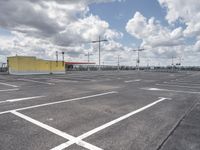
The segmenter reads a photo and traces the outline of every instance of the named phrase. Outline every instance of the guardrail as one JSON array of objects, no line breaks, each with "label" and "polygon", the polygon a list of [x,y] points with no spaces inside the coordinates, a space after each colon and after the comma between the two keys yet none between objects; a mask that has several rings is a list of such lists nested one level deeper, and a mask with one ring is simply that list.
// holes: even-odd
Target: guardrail
[{"label": "guardrail", "polygon": [[8,68],[6,67],[0,67],[0,74],[8,74]]}]

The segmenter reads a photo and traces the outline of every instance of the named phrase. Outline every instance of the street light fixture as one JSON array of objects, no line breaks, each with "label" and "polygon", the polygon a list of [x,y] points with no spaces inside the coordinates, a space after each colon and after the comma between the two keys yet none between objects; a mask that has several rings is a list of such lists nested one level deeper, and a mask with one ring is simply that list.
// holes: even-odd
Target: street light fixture
[{"label": "street light fixture", "polygon": [[[58,61],[59,53],[61,52],[56,51],[56,65],[58,68]],[[62,64],[64,67],[64,58],[65,60],[64,56],[65,52],[62,51],[61,53],[62,55],[62,62],[63,60]]]},{"label": "street light fixture", "polygon": [[90,42],[93,43],[99,43],[99,69],[100,71],[101,61],[101,43],[103,42],[107,42],[109,40],[103,39],[102,40],[100,36],[99,35],[99,40]]},{"label": "street light fixture", "polygon": [[172,56],[172,72],[174,72],[174,66],[175,68],[174,62],[174,58],[177,58],[174,56]]},{"label": "street light fixture", "polygon": [[56,51],[56,66],[58,66],[58,51]]},{"label": "street light fixture", "polygon": [[86,54],[84,55],[88,57],[88,64],[90,61],[90,56],[94,55],[92,54],[89,52]]},{"label": "street light fixture", "polygon": [[136,51],[138,55],[137,62],[137,69],[139,72],[140,68],[140,65],[139,67],[140,61],[140,52],[145,50],[146,49],[139,48],[132,51]]},{"label": "street light fixture", "polygon": [[94,55],[88,52],[88,53],[84,55],[88,57],[88,72],[90,70],[89,67],[90,59],[91,54],[92,55]]},{"label": "street light fixture", "polygon": [[120,69],[120,56],[118,54],[118,72]]},{"label": "street light fixture", "polygon": [[64,67],[64,56],[65,52],[62,52],[63,64]]}]

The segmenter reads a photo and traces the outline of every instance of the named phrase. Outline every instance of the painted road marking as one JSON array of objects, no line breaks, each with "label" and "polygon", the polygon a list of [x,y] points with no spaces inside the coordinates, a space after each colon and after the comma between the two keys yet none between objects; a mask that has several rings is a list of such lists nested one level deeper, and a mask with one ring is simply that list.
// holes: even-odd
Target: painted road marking
[{"label": "painted road marking", "polygon": [[43,79],[46,80],[44,79],[48,80],[53,79],[51,77],[47,78],[49,77],[44,78],[46,77],[34,78],[36,77],[32,78],[32,79],[36,80],[41,79]]},{"label": "painted road marking", "polygon": [[193,88],[198,88],[199,90],[200,87],[188,86],[181,85],[169,84],[157,84],[155,85],[166,86],[178,87],[182,87]]},{"label": "painted road marking", "polygon": [[0,90],[0,92],[6,92],[9,91],[7,92],[12,91],[16,91],[20,89],[17,88],[15,89],[10,89]]},{"label": "painted road marking", "polygon": [[50,83],[38,81],[27,79],[17,79],[17,80],[31,82],[38,83],[50,85],[54,85],[54,83]]},{"label": "painted road marking", "polygon": [[[77,139],[82,140],[102,130],[113,125],[126,119],[132,116],[149,108],[163,101],[167,100],[171,100],[171,98],[168,98],[160,97],[160,99],[141,108],[129,113],[114,120],[107,123],[92,130],[81,135],[77,137]],[[62,150],[76,143],[72,142],[74,141],[69,141],[67,142],[62,144],[55,147],[56,148],[50,149],[53,150]]]},{"label": "painted road marking", "polygon": [[78,139],[64,132],[50,126],[38,121],[23,114],[16,111],[12,111],[11,113],[27,121],[40,127],[57,135],[75,143],[80,146],[81,146],[90,150],[102,150],[102,149],[97,147],[93,145],[88,143],[81,140],[76,140]]},{"label": "painted road marking", "polygon": [[36,96],[34,97],[29,97],[23,98],[11,99],[3,101],[0,101],[0,103],[11,102],[15,102],[22,101],[35,99],[40,98],[46,97],[44,96]]},{"label": "painted road marking", "polygon": [[185,84],[193,86],[200,86],[200,82],[199,84],[195,83],[195,84],[191,82],[164,82],[162,83],[174,84],[185,85]]},{"label": "painted road marking", "polygon": [[4,83],[0,82],[1,85],[4,85],[12,87],[17,88],[18,86],[6,83]]},{"label": "painted road marking", "polygon": [[200,94],[200,92],[191,91],[187,91],[173,90],[166,89],[152,88],[140,88],[144,90],[155,91],[163,91],[172,92],[183,93],[196,94]]},{"label": "painted road marking", "polygon": [[82,100],[85,99],[97,97],[111,94],[115,94],[119,92],[113,91],[111,92],[109,92],[98,94],[88,96],[76,98],[65,100],[58,101],[54,102],[46,103],[38,105],[35,105],[27,107],[20,108],[6,111],[0,112],[0,115],[10,113],[12,111],[17,111],[31,109],[41,107],[53,105],[58,104],[69,102]]},{"label": "painted road marking", "polygon": [[51,79],[52,82],[65,83],[76,83],[80,81],[71,80],[68,80],[56,79]]},{"label": "painted road marking", "polygon": [[137,80],[133,80],[123,81],[126,83],[138,82],[142,80],[140,79],[135,79]]},{"label": "painted road marking", "polygon": [[[56,77],[56,79],[62,79],[71,81],[75,80],[73,81],[80,81],[78,80],[85,81],[90,81],[91,79],[90,78],[76,77]],[[88,77],[88,76],[87,75],[87,77]]]}]

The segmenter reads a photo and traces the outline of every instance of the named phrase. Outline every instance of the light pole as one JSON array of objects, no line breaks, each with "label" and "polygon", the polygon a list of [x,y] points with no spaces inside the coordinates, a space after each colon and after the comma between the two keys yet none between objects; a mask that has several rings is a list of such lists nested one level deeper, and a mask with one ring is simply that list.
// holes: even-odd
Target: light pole
[{"label": "light pole", "polygon": [[140,62],[140,52],[146,50],[144,49],[139,48],[135,50],[132,51],[136,51],[138,55],[137,62],[137,70],[139,71],[140,70],[139,66]]},{"label": "light pole", "polygon": [[84,55],[88,57],[88,72],[90,70],[89,67],[90,59],[91,54],[92,55],[94,55],[88,52],[89,53]]},{"label": "light pole", "polygon": [[182,60],[184,60],[180,55],[179,60],[179,72],[181,70]]},{"label": "light pole", "polygon": [[105,42],[109,41],[105,39],[101,39],[100,35],[99,38],[100,39],[96,41],[92,41],[92,43],[99,43],[99,69],[100,71],[101,61],[101,42]]},{"label": "light pole", "polygon": [[58,51],[56,51],[56,66],[58,66]]},{"label": "light pole", "polygon": [[84,55],[88,57],[88,64],[90,61],[90,56],[92,55],[94,55],[88,52],[88,53]]},{"label": "light pole", "polygon": [[148,71],[150,66],[149,61],[150,61],[147,57],[147,69]]},{"label": "light pole", "polygon": [[64,67],[64,54],[66,53],[62,52],[63,64]]},{"label": "light pole", "polygon": [[174,56],[172,56],[172,73],[174,70],[174,58],[177,58]]},{"label": "light pole", "polygon": [[120,69],[120,56],[118,54],[118,72]]}]

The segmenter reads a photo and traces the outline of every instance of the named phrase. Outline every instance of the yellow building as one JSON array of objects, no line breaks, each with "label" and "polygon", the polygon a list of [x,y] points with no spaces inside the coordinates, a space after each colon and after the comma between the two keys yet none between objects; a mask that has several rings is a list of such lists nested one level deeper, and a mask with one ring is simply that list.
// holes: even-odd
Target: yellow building
[{"label": "yellow building", "polygon": [[65,66],[64,62],[60,61],[53,61],[38,59],[36,57],[28,56],[12,56],[14,57],[9,57],[7,58],[8,62],[9,73],[12,74],[22,75],[31,74],[64,74],[65,72]]}]

